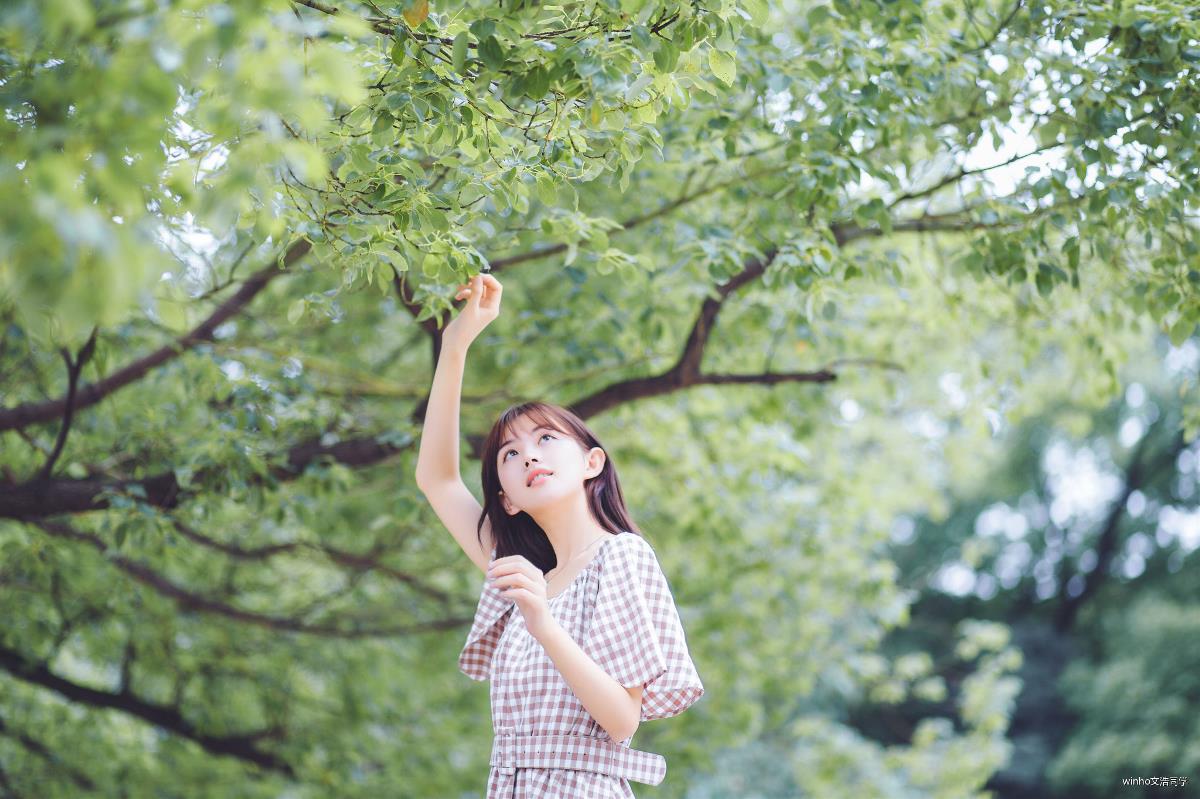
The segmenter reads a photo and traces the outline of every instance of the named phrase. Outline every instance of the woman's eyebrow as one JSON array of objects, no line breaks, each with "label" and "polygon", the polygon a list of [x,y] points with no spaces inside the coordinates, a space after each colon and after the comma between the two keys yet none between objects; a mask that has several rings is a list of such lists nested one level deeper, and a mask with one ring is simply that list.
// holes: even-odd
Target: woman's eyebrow
[{"label": "woman's eyebrow", "polygon": [[[556,429],[546,425],[540,425],[536,427],[530,432],[536,432],[537,430],[544,429],[551,430]],[[500,445],[501,450],[516,439],[509,439]]]}]

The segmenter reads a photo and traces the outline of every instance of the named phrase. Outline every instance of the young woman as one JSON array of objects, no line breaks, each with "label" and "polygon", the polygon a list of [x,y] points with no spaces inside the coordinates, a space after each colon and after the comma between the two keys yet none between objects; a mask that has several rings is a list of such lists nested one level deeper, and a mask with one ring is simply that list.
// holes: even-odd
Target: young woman
[{"label": "young woman", "polygon": [[460,670],[476,681],[489,679],[494,737],[486,799],[614,799],[634,797],[629,780],[658,785],[666,774],[663,756],[630,748],[629,742],[641,721],[676,716],[699,699],[705,690],[693,663],[671,591],[654,551],[629,518],[615,469],[604,448],[578,416],[552,403],[528,402],[508,408],[495,423],[485,441],[482,464],[483,508],[462,482],[458,461],[461,388],[468,346],[499,313],[502,287],[493,275],[481,273],[455,295],[468,301],[445,329],[424,424],[416,472],[417,484],[466,554],[486,575],[473,623],[458,662]]}]

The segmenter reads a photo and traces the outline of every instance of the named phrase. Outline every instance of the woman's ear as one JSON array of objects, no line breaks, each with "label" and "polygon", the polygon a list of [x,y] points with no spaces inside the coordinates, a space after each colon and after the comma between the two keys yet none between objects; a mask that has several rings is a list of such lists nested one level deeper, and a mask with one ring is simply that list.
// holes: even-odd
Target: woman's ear
[{"label": "woman's ear", "polygon": [[520,512],[520,510],[514,507],[510,502],[503,490],[500,490],[499,493],[501,504],[507,514],[513,516]]},{"label": "woman's ear", "polygon": [[588,478],[597,476],[602,472],[606,461],[606,454],[602,448],[598,447],[594,447],[588,452],[587,459],[587,470],[591,473]]}]

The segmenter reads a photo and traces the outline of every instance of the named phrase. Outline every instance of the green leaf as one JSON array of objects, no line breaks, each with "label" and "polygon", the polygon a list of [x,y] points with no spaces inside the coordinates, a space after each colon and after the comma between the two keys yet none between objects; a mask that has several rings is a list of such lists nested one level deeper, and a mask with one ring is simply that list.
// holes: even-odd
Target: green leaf
[{"label": "green leaf", "polygon": [[736,62],[730,55],[714,48],[708,50],[708,58],[710,69],[715,76],[727,85],[732,85],[734,81],[736,72]]},{"label": "green leaf", "polygon": [[719,33],[713,42],[715,48],[727,53],[732,53],[736,52],[736,43],[733,38],[732,27],[728,21],[722,20],[719,25]]},{"label": "green leaf", "polygon": [[287,314],[287,319],[289,323],[294,324],[303,316],[306,310],[307,302],[303,297],[294,301],[289,307]]},{"label": "green leaf", "polygon": [[1192,334],[1196,327],[1196,323],[1187,317],[1182,317],[1170,327],[1169,333],[1169,337],[1172,344],[1177,347],[1181,346]]},{"label": "green leaf", "polygon": [[375,277],[377,285],[381,295],[386,296],[392,291],[392,285],[393,271],[391,266],[385,261],[381,259],[375,263]]},{"label": "green leaf", "polygon": [[674,33],[672,39],[677,45],[681,52],[687,52],[691,50],[697,42],[697,35],[696,26],[692,20],[687,20],[678,26],[678,28]]},{"label": "green leaf", "polygon": [[393,126],[394,119],[389,112],[385,110],[381,110],[374,123],[372,130],[372,134],[378,134],[387,130]]},{"label": "green leaf", "polygon": [[464,31],[457,34],[454,39],[452,53],[452,63],[455,71],[460,74],[464,74],[468,51],[469,38],[467,32]]},{"label": "green leaf", "polygon": [[1048,264],[1041,262],[1038,267],[1035,280],[1038,293],[1043,297],[1049,296],[1052,291],[1054,283],[1053,274]]},{"label": "green leaf", "polygon": [[769,9],[766,0],[742,0],[742,7],[749,13],[752,23],[757,27],[762,27],[767,21],[769,14]]},{"label": "green leaf", "polygon": [[1067,254],[1069,267],[1073,270],[1077,270],[1080,262],[1080,248],[1078,238],[1074,236],[1068,238],[1064,244],[1064,252]]},{"label": "green leaf", "polygon": [[478,51],[481,59],[490,69],[498,71],[502,68],[505,62],[505,56],[503,47],[494,36],[488,36],[479,43]]},{"label": "green leaf", "polygon": [[426,253],[422,260],[422,272],[424,276],[432,278],[437,276],[440,270],[442,260],[441,256],[431,253]]},{"label": "green leaf", "polygon": [[479,42],[493,35],[495,28],[495,21],[491,19],[484,18],[476,20],[470,24],[469,29]]},{"label": "green leaf", "polygon": [[[546,206],[552,206],[556,203],[558,194],[558,187],[553,178],[543,173],[539,173],[535,179],[535,188],[538,199]],[[550,220],[543,218],[542,222],[544,226]]]},{"label": "green leaf", "polygon": [[655,66],[661,73],[668,73],[673,71],[677,65],[680,53],[679,49],[671,42],[663,40],[658,40],[658,45],[653,55]]},{"label": "green leaf", "polygon": [[398,272],[406,272],[410,266],[404,252],[400,249],[388,246],[379,251],[378,255],[389,264]]},{"label": "green leaf", "polygon": [[542,66],[538,65],[529,71],[525,77],[524,94],[535,100],[541,99],[549,91],[550,79],[548,71]]},{"label": "green leaf", "polygon": [[638,101],[641,94],[654,79],[654,75],[648,71],[644,71],[630,86],[625,93],[624,98],[627,102],[633,103]]}]

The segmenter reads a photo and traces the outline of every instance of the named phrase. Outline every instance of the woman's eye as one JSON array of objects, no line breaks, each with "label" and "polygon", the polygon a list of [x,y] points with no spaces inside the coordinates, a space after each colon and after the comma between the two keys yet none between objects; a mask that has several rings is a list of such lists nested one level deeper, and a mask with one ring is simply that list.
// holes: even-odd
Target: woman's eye
[{"label": "woman's eye", "polygon": [[[508,455],[516,451],[513,448],[504,453],[503,457],[506,459]],[[556,437],[549,433],[544,433],[540,438],[544,438],[548,436],[552,438]]]}]

